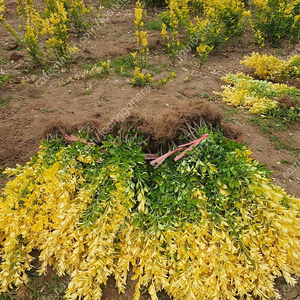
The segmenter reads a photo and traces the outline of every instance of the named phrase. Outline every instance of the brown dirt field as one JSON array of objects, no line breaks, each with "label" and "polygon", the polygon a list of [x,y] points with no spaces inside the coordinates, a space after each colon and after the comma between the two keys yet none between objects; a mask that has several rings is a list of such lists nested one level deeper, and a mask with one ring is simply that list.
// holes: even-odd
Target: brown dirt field
[{"label": "brown dirt field", "polygon": [[[79,129],[85,125],[97,128],[98,132],[113,121],[127,104],[140,93],[146,92],[130,113],[131,120],[135,120],[146,132],[151,132],[154,144],[166,137],[172,139],[181,124],[178,120],[197,119],[200,111],[205,121],[223,127],[225,135],[234,138],[242,136],[254,153],[257,160],[266,165],[274,172],[272,179],[294,195],[300,198],[300,169],[281,162],[286,161],[294,162],[300,158],[286,149],[276,149],[268,135],[261,132],[259,126],[248,121],[252,118],[245,110],[229,108],[221,99],[214,96],[213,92],[221,90],[222,80],[219,78],[228,73],[251,72],[238,63],[244,56],[256,52],[287,56],[291,54],[295,47],[289,44],[279,49],[266,48],[259,50],[249,38],[244,38],[242,43],[233,44],[222,50],[214,51],[205,65],[201,68],[196,66],[197,59],[192,52],[188,52],[188,59],[176,63],[175,70],[177,76],[164,86],[145,92],[144,88],[132,87],[129,79],[117,76],[113,72],[106,78],[101,79],[71,80],[70,84],[62,85],[63,81],[70,77],[74,78],[83,71],[82,65],[95,63],[99,59],[112,59],[136,50],[133,19],[135,14],[133,8],[129,7],[119,11],[115,11],[112,17],[83,44],[79,42],[79,36],[72,34],[71,39],[79,49],[75,56],[74,63],[51,77],[39,88],[35,83],[43,70],[37,69],[30,70],[28,66],[28,56],[24,50],[19,50],[14,38],[0,25],[0,55],[1,61],[0,68],[9,74],[9,79],[0,90],[0,99],[9,99],[8,105],[0,107],[0,171],[7,167],[13,167],[17,164],[25,164],[38,151],[40,142],[50,133],[58,129],[65,133],[71,133],[75,128]],[[154,74],[154,82],[166,76],[173,68],[163,52],[161,35],[158,31],[148,31],[150,47],[150,62],[157,67],[163,66],[161,74]],[[135,287],[132,282],[128,282],[128,290],[125,295],[119,295],[114,287],[114,280],[110,278],[103,294],[103,300],[122,299],[131,300]],[[279,133],[282,139],[300,150],[300,125],[296,124]],[[289,288],[279,280],[278,287],[285,300],[300,298],[300,286]],[[15,14],[16,4],[12,2],[7,5],[9,9],[7,16],[13,25],[16,20],[10,19]],[[18,292],[17,299],[33,299],[26,287]],[[157,20],[156,10],[148,10],[147,21]],[[49,274],[42,282],[41,289],[46,289],[45,282],[52,280]],[[294,80],[289,82],[300,89],[300,80]],[[0,177],[1,188],[7,179]],[[150,295],[144,294],[142,300],[150,299]],[[283,178],[286,172],[290,175],[289,179]],[[188,82],[183,82],[186,77],[190,78]]]}]

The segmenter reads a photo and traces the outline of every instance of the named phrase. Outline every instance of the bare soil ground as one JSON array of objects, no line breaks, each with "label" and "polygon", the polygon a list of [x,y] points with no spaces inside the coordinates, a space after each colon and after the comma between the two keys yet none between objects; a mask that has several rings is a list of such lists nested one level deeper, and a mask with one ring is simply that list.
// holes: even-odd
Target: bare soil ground
[{"label": "bare soil ground", "polygon": [[[83,72],[83,65],[96,63],[100,59],[112,60],[136,50],[135,31],[133,22],[134,14],[133,8],[129,7],[115,12],[102,27],[98,30],[84,43],[79,43],[80,36],[73,34],[71,39],[79,49],[72,64],[49,78],[40,88],[35,83],[42,73],[41,69],[32,68],[26,51],[19,48],[14,38],[0,25],[0,69],[9,74],[9,79],[0,90],[0,169],[26,163],[38,151],[40,143],[55,126],[64,127],[66,132],[75,128],[79,129],[86,124],[97,124],[98,128],[107,126],[116,116],[143,88],[132,87],[130,79],[115,75],[113,70],[110,75],[100,80],[96,78],[85,80],[75,78]],[[220,91],[223,83],[220,78],[229,72],[234,73],[242,71],[249,73],[249,70],[240,65],[240,60],[254,51],[285,57],[291,55],[296,46],[288,44],[279,49],[265,48],[260,50],[247,38],[224,49],[214,51],[206,64],[202,67],[197,67],[197,58],[192,52],[188,52],[188,58],[176,63],[174,69],[165,55],[159,30],[149,30],[150,57],[149,62],[158,69],[154,73],[154,82],[169,75],[170,70],[175,69],[176,77],[162,87],[155,87],[140,100],[130,112],[142,120],[149,120],[162,126],[168,126],[169,120],[164,117],[166,113],[175,114],[199,100],[211,108],[211,114],[218,113],[223,115],[222,123],[225,128],[229,123],[237,128],[254,153],[257,160],[266,165],[274,172],[272,176],[273,180],[295,196],[300,197],[300,168],[291,166],[299,159],[300,139],[299,123],[283,128],[278,124],[279,130],[275,133],[277,138],[272,140],[272,133],[264,133],[256,118],[242,110],[229,107],[219,98],[214,95],[213,91]],[[63,299],[61,298],[47,298],[44,292],[52,284],[59,285],[53,278],[54,272],[50,271],[46,278],[38,279],[38,285],[33,288],[25,287],[10,299]],[[108,282],[103,295],[103,300],[122,299],[132,299],[135,285],[129,281],[126,295],[119,295],[114,287],[114,281],[112,277]],[[286,300],[300,298],[300,284],[293,289],[280,280],[277,284],[280,292]],[[14,25],[16,3],[12,2],[7,5],[9,10],[7,17]],[[158,19],[157,11],[148,9],[147,22]],[[295,80],[288,83],[300,88],[300,80]],[[7,179],[0,177],[0,183],[2,188]],[[151,299],[146,292],[142,300]],[[62,84],[69,78],[73,78],[69,84]],[[168,299],[162,294],[160,299]],[[39,293],[34,297],[34,291]]]}]

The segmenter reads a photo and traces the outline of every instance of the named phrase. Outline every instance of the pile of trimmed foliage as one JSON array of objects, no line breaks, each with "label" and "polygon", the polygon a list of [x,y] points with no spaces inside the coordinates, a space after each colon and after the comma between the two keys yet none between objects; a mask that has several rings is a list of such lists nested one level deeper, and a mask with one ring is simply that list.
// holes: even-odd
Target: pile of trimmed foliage
[{"label": "pile of trimmed foliage", "polygon": [[265,299],[278,295],[274,289],[273,282],[276,277],[283,276],[289,284],[296,283],[291,274],[300,275],[300,200],[287,194],[282,188],[274,185],[268,177],[269,171],[250,157],[251,151],[244,145],[225,138],[219,133],[201,129],[198,136],[205,134],[203,140],[185,152],[179,151],[180,159],[173,156],[158,160],[161,164],[155,167],[144,159],[152,157],[143,153],[143,138],[134,138],[129,134],[124,141],[111,136],[102,146],[89,145],[79,141],[67,146],[62,140],[54,140],[42,143],[40,151],[24,166],[6,170],[7,174],[16,176],[6,186],[0,200],[0,284],[2,293],[29,280],[26,273],[31,269],[31,252],[34,248],[40,251],[39,259],[42,263],[39,272],[44,274],[50,264],[60,275],[69,274],[71,278],[65,297],[69,299],[101,299],[101,287],[111,275],[115,277],[119,291],[124,293],[128,271],[131,264],[137,282],[134,299],[139,299],[141,286],[147,286],[152,299],[157,299],[156,292],[163,289],[175,299],[251,299],[255,296]]},{"label": "pile of trimmed foliage", "polygon": [[221,79],[229,85],[222,86],[223,90],[222,92],[216,92],[216,94],[220,95],[227,104],[234,106],[249,109],[250,114],[258,114],[265,113],[279,106],[278,99],[283,96],[289,96],[294,103],[299,102],[300,92],[296,87],[290,87],[284,84],[274,83],[263,80],[255,80],[250,76],[243,73],[231,74],[229,73]]},{"label": "pile of trimmed foliage", "polygon": [[261,55],[258,53],[252,53],[252,56],[245,56],[243,61],[239,62],[242,64],[251,68],[255,68],[255,74],[259,76],[262,79],[274,79],[281,80],[290,78],[292,79],[299,78],[300,74],[300,55],[295,55],[291,57],[287,60],[280,59],[276,57],[267,55],[265,54]]}]

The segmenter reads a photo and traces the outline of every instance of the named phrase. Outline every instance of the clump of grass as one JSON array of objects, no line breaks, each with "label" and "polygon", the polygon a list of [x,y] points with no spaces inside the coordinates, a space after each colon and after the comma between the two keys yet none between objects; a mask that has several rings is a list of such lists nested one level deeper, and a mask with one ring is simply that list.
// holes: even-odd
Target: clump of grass
[{"label": "clump of grass", "polygon": [[123,55],[111,61],[111,66],[116,74],[117,74],[124,77],[129,77],[129,78],[133,77],[132,72],[134,69],[133,57],[129,54],[130,55]]},{"label": "clump of grass", "polygon": [[157,20],[155,21],[151,21],[145,24],[145,28],[149,30],[156,31],[161,31],[162,25],[163,24],[161,20]]},{"label": "clump of grass", "polygon": [[10,96],[5,97],[7,98],[1,98],[0,101],[0,109],[3,108],[8,107],[9,103],[10,102],[12,97]]},{"label": "clump of grass", "polygon": [[286,106],[279,108],[274,108],[268,111],[263,115],[256,115],[248,119],[252,124],[259,126],[262,133],[269,135],[270,141],[274,143],[275,149],[280,150],[286,150],[290,151],[295,154],[300,153],[299,148],[297,144],[281,137],[281,133],[287,131],[290,127],[290,125],[295,123],[300,122],[300,107],[294,107],[288,108]]}]

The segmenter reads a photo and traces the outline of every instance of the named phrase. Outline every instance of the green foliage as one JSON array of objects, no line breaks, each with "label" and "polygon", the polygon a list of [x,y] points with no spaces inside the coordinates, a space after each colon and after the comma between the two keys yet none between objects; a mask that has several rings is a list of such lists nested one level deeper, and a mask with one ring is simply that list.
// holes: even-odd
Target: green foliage
[{"label": "green foliage", "polygon": [[1,88],[4,82],[8,80],[8,76],[4,74],[0,74],[0,88]]},{"label": "green foliage", "polygon": [[[110,64],[112,68],[113,68],[115,73],[125,77],[133,77],[132,72],[134,69],[134,60],[132,56],[133,55],[127,54],[129,55],[123,55],[117,58],[113,59],[112,60]],[[122,73],[121,71],[122,69]]]},{"label": "green foliage", "polygon": [[92,13],[92,7],[86,8],[82,0],[46,0],[43,6],[36,1],[18,0],[17,12],[20,20],[20,27],[16,29],[2,16],[5,9],[4,1],[0,0],[0,23],[13,35],[20,45],[26,49],[34,62],[43,67],[47,67],[55,57],[62,65],[71,59],[72,55],[77,51],[77,47],[71,47],[68,43],[70,29],[74,28],[78,31],[83,31],[91,26],[91,21],[85,22],[85,18]]},{"label": "green foliage", "polygon": [[166,6],[166,0],[143,0],[142,2],[145,6],[146,7],[157,7]]},{"label": "green foliage", "polygon": [[4,293],[0,294],[0,300],[17,300],[17,296],[13,293]]},{"label": "green foliage", "polygon": [[146,69],[156,74],[159,74],[163,72],[163,70],[166,66],[167,65],[163,64],[157,67],[154,65],[149,63],[146,65]]},{"label": "green foliage", "polygon": [[[255,43],[262,47],[264,44],[264,40],[270,41],[274,46],[278,46],[284,40],[290,40],[294,43],[300,36],[300,1],[272,0],[263,1],[255,0],[253,5],[248,5],[248,1],[210,0],[169,0],[168,5],[169,11],[163,12],[158,16],[163,21],[162,34],[163,38],[168,47],[167,52],[172,54],[172,59],[174,59],[174,52],[180,52],[180,44],[177,38],[177,34],[180,29],[189,35],[182,47],[185,51],[196,50],[200,57],[199,61],[200,65],[205,63],[213,49],[219,49],[231,42],[240,42],[248,25],[252,31]],[[175,33],[172,38],[167,39],[172,31]]]},{"label": "green foliage", "polygon": [[225,39],[228,38],[237,38],[241,36],[244,33],[245,29],[245,23],[242,22],[243,16],[243,9],[237,9],[233,7],[229,6],[224,8],[226,9],[221,11],[218,17],[218,22],[222,22],[224,27],[224,35]]},{"label": "green foliage", "polygon": [[300,1],[272,0],[266,1],[254,1],[255,7],[253,15],[254,19],[254,26],[262,33],[263,37],[270,41],[275,47],[279,47],[283,40],[289,39],[295,42],[300,36],[300,24],[299,20],[300,10]]},{"label": "green foliage", "polygon": [[[193,149],[192,153],[177,164],[170,159],[163,166],[156,169],[149,168],[149,181],[146,181],[147,189],[151,192],[147,194],[146,206],[144,212],[140,212],[134,217],[139,227],[145,227],[146,230],[155,231],[178,226],[183,223],[200,223],[203,217],[203,213],[199,208],[201,207],[207,210],[209,219],[216,225],[221,223],[224,219],[231,224],[229,231],[236,231],[235,219],[240,217],[234,213],[235,208],[239,200],[243,187],[249,183],[253,174],[251,163],[245,164],[245,154],[238,157],[236,152],[243,151],[244,145],[231,141],[227,142],[221,133],[212,133],[208,131],[209,135],[208,139],[203,142],[200,147]],[[194,192],[200,189],[210,201],[203,199],[193,198]],[[262,174],[267,177],[269,173],[266,169],[261,168]],[[232,195],[229,201],[227,195]],[[226,193],[222,188],[226,186]],[[254,164],[258,167],[258,162]]]},{"label": "green foliage", "polygon": [[279,104],[277,100],[280,96],[287,95],[294,101],[297,102],[300,96],[300,91],[295,87],[289,87],[284,84],[276,84],[262,80],[254,80],[251,76],[240,73],[234,74],[228,74],[222,78],[225,82],[230,84],[226,86],[222,86],[223,90],[221,93],[215,93],[222,96],[224,101],[226,101],[229,105],[233,105],[237,107],[242,107],[249,108],[250,113],[257,114],[265,113],[265,112],[278,106]]},{"label": "green foliage", "polygon": [[87,7],[85,6],[83,1],[65,1],[64,4],[65,5],[70,26],[71,28],[71,26],[78,32],[84,32],[90,28],[92,27],[93,23],[91,19],[92,13],[92,7]]},{"label": "green foliage", "polygon": [[264,114],[264,116],[273,118],[280,121],[285,124],[293,124],[296,122],[300,122],[300,107],[295,107],[287,108],[286,106],[284,107],[278,108],[274,108],[268,111]]},{"label": "green foliage", "polygon": [[116,1],[112,0],[113,1],[109,0],[99,0],[99,5],[104,7],[105,8],[111,8]]},{"label": "green foliage", "polygon": [[160,31],[162,27],[162,23],[163,25],[162,21],[158,20],[156,21],[151,21],[146,23],[145,26],[146,29],[154,31]]},{"label": "green foliage", "polygon": [[[157,292],[164,289],[171,297],[185,300],[192,294],[198,299],[217,294],[217,298],[233,299],[234,295],[243,298],[276,296],[273,285],[274,278],[283,274],[289,284],[296,283],[291,274],[300,274],[298,243],[300,239],[299,218],[300,200],[289,195],[268,178],[270,171],[249,157],[251,151],[244,145],[227,139],[219,132],[212,132],[207,129],[200,129],[199,135],[207,133],[208,137],[178,160],[169,157],[156,169],[145,161],[143,137],[134,131],[123,137],[108,136],[101,146],[87,145],[78,141],[66,147],[60,139],[42,143],[41,150],[24,166],[5,170],[6,174],[15,176],[5,187],[0,202],[0,253],[1,257],[0,272],[1,292],[5,294],[12,285],[18,286],[28,281],[32,258],[30,254],[33,248],[39,250],[42,263],[38,273],[45,273],[50,263],[60,276],[70,274],[70,280],[66,292],[66,299],[84,298],[94,300],[101,298],[101,286],[106,283],[109,276],[114,275],[120,292],[125,292],[128,269],[131,264],[137,283],[133,300],[139,300],[142,286],[146,286],[152,298],[157,299]],[[39,284],[34,286],[35,298],[39,297]],[[80,137],[91,135],[81,131]]]},{"label": "green foliage", "polygon": [[250,119],[252,123],[261,127],[262,132],[269,134],[279,131],[287,131],[290,127],[290,125],[296,122],[300,122],[300,107],[294,108],[289,109],[285,107],[283,108],[275,108],[268,111],[262,115],[256,116]]},{"label": "green foliage", "polygon": [[166,25],[168,31],[172,30],[171,29],[170,22],[171,22],[170,17],[170,15],[168,11],[164,11],[162,12],[157,16],[159,16],[159,20],[164,24]]},{"label": "green foliage", "polygon": [[0,101],[0,109],[8,106],[9,103],[12,97],[10,96],[5,97],[7,98],[1,98]]},{"label": "green foliage", "polygon": [[[274,145],[275,149],[281,150],[283,149],[291,151],[291,155],[297,155],[300,153],[299,148],[299,144],[297,141],[289,139],[292,137],[288,134],[291,124],[298,122],[300,122],[300,107],[292,107],[289,109],[286,107],[279,108],[274,108],[264,113],[263,115],[255,116],[248,120],[255,125],[259,126],[261,132],[268,135],[270,140]],[[288,132],[284,134],[281,132]]]},{"label": "green foliage", "polygon": [[[199,55],[199,62],[201,65],[206,62],[211,51],[216,48],[222,48],[227,42],[231,42],[240,38],[243,34],[247,23],[245,11],[243,3],[239,1],[222,1],[216,0],[212,1],[200,0],[191,1],[181,0],[171,0],[169,3],[169,11],[160,14],[160,18],[163,22],[162,35],[165,42],[168,46],[167,52],[172,54],[173,60],[175,56],[174,53],[178,54],[183,47],[185,51],[196,50]],[[180,44],[177,38],[178,30],[181,26],[188,35],[183,45]],[[168,35],[171,36],[167,42]],[[172,31],[172,36],[169,32]]]},{"label": "green foliage", "polygon": [[190,11],[192,16],[202,15],[204,11],[204,1],[194,0],[189,0],[188,3]]}]

